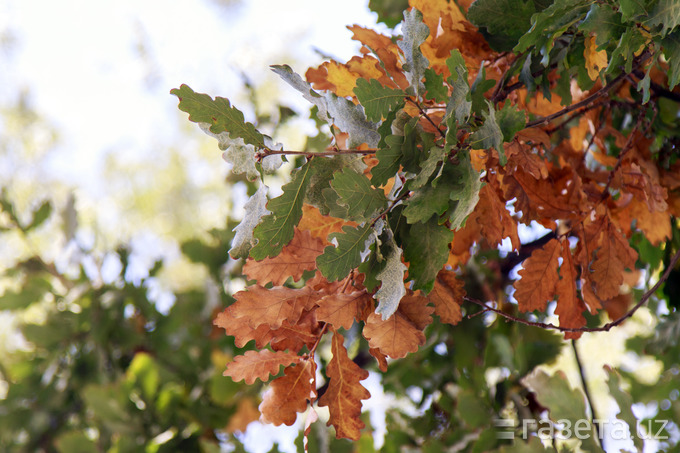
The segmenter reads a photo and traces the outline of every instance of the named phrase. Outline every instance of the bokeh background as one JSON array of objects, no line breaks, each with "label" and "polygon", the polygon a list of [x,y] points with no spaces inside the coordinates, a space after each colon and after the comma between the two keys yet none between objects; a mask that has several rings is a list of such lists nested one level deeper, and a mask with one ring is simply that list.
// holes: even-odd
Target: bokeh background
[{"label": "bokeh background", "polygon": [[227,252],[235,223],[241,218],[248,188],[246,181],[231,176],[216,143],[188,120],[169,91],[185,82],[197,91],[226,97],[278,140],[300,148],[313,124],[308,118],[308,106],[267,68],[272,64],[288,64],[302,72],[329,56],[347,60],[359,50],[345,26],[355,24],[376,28],[377,16],[360,0],[325,5],[306,0],[290,2],[222,0],[89,2],[84,0],[6,0],[0,3],[0,179],[2,210],[0,217],[0,442],[0,451],[210,451],[229,450],[268,451],[275,441],[291,452],[300,427],[273,429],[255,424],[258,388],[246,393],[222,374],[232,346],[225,337],[211,331],[211,318],[242,285],[237,264],[229,261]]}]

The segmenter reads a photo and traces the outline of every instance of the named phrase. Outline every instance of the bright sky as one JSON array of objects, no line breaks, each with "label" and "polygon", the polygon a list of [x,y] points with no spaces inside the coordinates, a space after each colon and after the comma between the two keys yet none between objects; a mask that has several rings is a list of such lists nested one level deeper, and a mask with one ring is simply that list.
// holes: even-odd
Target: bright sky
[{"label": "bright sky", "polygon": [[[112,2],[94,2],[87,0],[5,0],[0,8],[0,33],[13,37],[9,57],[2,55],[10,68],[0,69],[0,101],[4,104],[15,98],[19,90],[29,89],[31,105],[57,127],[61,137],[59,151],[49,163],[55,171],[69,181],[96,188],[98,170],[104,153],[141,154],[150,152],[160,144],[172,143],[187,117],[177,110],[177,99],[169,94],[169,90],[185,82],[197,91],[230,98],[238,104],[244,104],[239,74],[243,72],[255,82],[275,81],[276,76],[267,69],[270,64],[288,63],[301,72],[320,59],[314,48],[341,58],[350,58],[358,48],[345,26],[356,23],[373,27],[378,17],[367,10],[367,0],[349,0],[331,8],[309,0],[284,2],[272,0],[239,1],[187,0],[182,2],[123,0]],[[281,85],[283,95],[294,96]]]}]

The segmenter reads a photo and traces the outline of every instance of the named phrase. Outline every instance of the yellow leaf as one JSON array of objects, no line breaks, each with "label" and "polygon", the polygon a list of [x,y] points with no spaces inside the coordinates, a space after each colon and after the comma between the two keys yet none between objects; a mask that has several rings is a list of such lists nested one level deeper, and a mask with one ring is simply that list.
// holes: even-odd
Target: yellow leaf
[{"label": "yellow leaf", "polygon": [[591,35],[586,38],[585,43],[585,48],[584,53],[588,75],[593,81],[597,79],[601,70],[605,69],[608,64],[608,57],[605,49],[598,51],[595,36]]},{"label": "yellow leaf", "polygon": [[327,80],[335,86],[335,94],[340,97],[353,96],[353,91],[356,85],[356,82],[358,75],[351,72],[345,65],[341,65],[334,61],[331,61],[327,67],[328,75]]}]

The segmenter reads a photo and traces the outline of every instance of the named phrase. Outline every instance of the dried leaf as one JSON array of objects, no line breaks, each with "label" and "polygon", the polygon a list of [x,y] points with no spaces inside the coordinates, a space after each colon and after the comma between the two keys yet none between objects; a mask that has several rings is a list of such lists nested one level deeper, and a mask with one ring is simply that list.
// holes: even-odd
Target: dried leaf
[{"label": "dried leaf", "polygon": [[514,297],[518,300],[519,309],[524,312],[538,310],[542,311],[545,310],[548,302],[554,299],[558,277],[558,259],[561,249],[560,243],[556,239],[552,239],[540,249],[534,250],[530,257],[523,262],[524,269],[519,271],[520,279],[514,283],[515,290]]},{"label": "dried leaf", "polygon": [[264,285],[270,282],[277,286],[283,285],[290,276],[295,281],[299,281],[305,271],[311,271],[316,269],[316,257],[323,252],[324,244],[322,240],[312,237],[309,231],[300,230],[296,228],[294,236],[290,243],[283,248],[279,255],[272,258],[266,258],[260,261],[256,261],[252,258],[247,260],[242,272],[251,280],[256,280],[258,284]]},{"label": "dried leaf", "polygon": [[336,331],[333,335],[331,348],[333,356],[326,369],[327,375],[330,379],[328,389],[319,400],[319,406],[325,406],[329,408],[330,416],[327,425],[334,425],[336,432],[336,438],[345,438],[353,440],[358,440],[360,436],[360,431],[366,425],[360,420],[361,414],[362,400],[370,398],[370,393],[359,382],[369,377],[369,373],[360,367],[350,359],[344,346],[344,337]]},{"label": "dried leaf", "polygon": [[584,43],[585,46],[584,53],[587,72],[591,80],[596,80],[599,76],[600,72],[608,66],[608,57],[605,49],[597,50],[596,36],[587,36]]},{"label": "dried leaf", "polygon": [[318,307],[315,312],[318,320],[331,324],[336,328],[350,329],[355,320],[360,321],[367,307],[373,307],[373,300],[370,294],[365,291],[357,291],[349,294],[342,293],[338,294],[332,294],[324,297],[318,301]]},{"label": "dried leaf", "polygon": [[262,422],[278,425],[284,424],[290,426],[294,424],[298,413],[306,410],[309,402],[316,396],[315,379],[316,366],[313,358],[288,367],[284,371],[284,376],[275,379],[263,396],[263,400],[259,407]]},{"label": "dried leaf", "polygon": [[250,385],[254,383],[257,378],[266,383],[270,375],[277,375],[281,365],[287,366],[299,360],[299,358],[296,354],[279,351],[275,352],[265,349],[257,351],[248,351],[243,355],[235,357],[233,361],[228,364],[226,370],[222,375],[231,377],[235,381],[239,381],[244,380],[246,384]]},{"label": "dried leaf", "polygon": [[[586,325],[586,320],[582,313],[586,308],[584,302],[578,297],[576,285],[577,275],[569,245],[568,240],[564,239],[561,242],[561,251],[562,263],[560,267],[560,279],[556,286],[558,297],[557,304],[555,312],[559,318],[560,326],[570,328],[578,328]],[[567,332],[564,339],[576,339],[581,336],[581,332]]]},{"label": "dried leaf", "polygon": [[401,300],[398,311],[391,317],[384,322],[380,314],[372,313],[367,320],[363,332],[364,337],[368,339],[370,348],[378,348],[381,353],[393,358],[403,358],[409,353],[417,351],[419,346],[425,343],[425,336],[422,330],[432,321],[431,314],[435,309],[427,306],[427,299],[421,296],[407,295]]},{"label": "dried leaf", "polygon": [[464,288],[464,282],[456,277],[455,272],[443,270],[437,275],[433,289],[428,296],[428,300],[434,304],[434,313],[440,317],[441,321],[450,324],[455,325],[462,320],[461,305],[466,294]]},{"label": "dried leaf", "polygon": [[251,327],[255,328],[263,324],[267,325],[274,329],[279,328],[285,319],[294,324],[299,319],[303,310],[313,307],[316,301],[324,295],[308,288],[294,289],[283,287],[275,287],[268,289],[258,285],[249,286],[246,290],[237,292],[234,296],[236,302],[230,306],[230,314],[236,318],[243,318]]}]

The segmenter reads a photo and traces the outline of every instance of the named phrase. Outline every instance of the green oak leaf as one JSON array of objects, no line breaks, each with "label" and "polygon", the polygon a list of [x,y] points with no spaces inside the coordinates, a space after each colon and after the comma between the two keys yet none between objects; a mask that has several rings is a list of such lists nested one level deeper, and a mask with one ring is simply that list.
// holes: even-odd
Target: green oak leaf
[{"label": "green oak leaf", "polygon": [[378,306],[376,309],[376,313],[381,315],[383,320],[390,318],[398,309],[399,303],[406,293],[404,282],[404,278],[407,268],[402,262],[402,249],[398,247],[394,240],[391,230],[387,229],[386,231],[388,239],[384,242],[388,250],[383,253],[385,264],[376,277],[381,282],[381,286],[374,296],[378,301]]},{"label": "green oak leaf", "polygon": [[577,23],[586,13],[593,2],[590,0],[555,0],[553,4],[539,13],[533,15],[531,19],[532,25],[530,29],[519,39],[518,44],[512,49],[516,52],[523,52],[532,47],[538,50],[543,57],[541,61],[544,67],[548,65],[550,53],[554,46],[556,39],[566,32],[569,27]]},{"label": "green oak leaf", "polygon": [[[619,408],[616,418],[623,421],[628,424],[630,432],[634,433],[638,425],[638,421],[633,413],[632,408],[634,402],[632,396],[621,389],[621,385],[620,376],[617,371],[605,366],[605,370],[608,376],[607,383],[610,394],[615,400]],[[633,442],[638,451],[643,451],[644,445],[644,441],[642,437],[637,435],[633,437]]]},{"label": "green oak leaf", "polygon": [[250,250],[256,243],[253,233],[254,230],[264,216],[271,212],[266,209],[267,199],[267,187],[263,183],[258,189],[255,194],[250,197],[244,206],[245,214],[240,224],[233,229],[235,233],[229,253],[234,259],[247,257]]},{"label": "green oak leaf", "polygon": [[356,81],[356,85],[354,92],[361,105],[364,107],[367,119],[374,122],[378,122],[387,117],[391,111],[399,109],[404,106],[406,94],[403,90],[384,87],[379,81],[374,79],[368,80],[360,78]]},{"label": "green oak leaf", "polygon": [[291,86],[302,93],[304,97],[318,108],[318,118],[330,124],[334,124],[349,135],[349,147],[357,147],[365,142],[369,147],[376,147],[381,137],[376,129],[376,125],[367,120],[363,107],[359,106],[344,98],[339,97],[332,93],[326,93],[322,95],[313,90],[310,84],[305,81],[287,65],[274,65],[270,68]]},{"label": "green oak leaf", "polygon": [[653,28],[659,26],[661,27],[661,36],[664,37],[677,26],[680,24],[680,3],[676,0],[659,0],[650,12],[649,16],[645,18],[642,23],[649,28]]},{"label": "green oak leaf", "polygon": [[483,65],[481,69],[478,73],[470,89],[472,104],[472,111],[476,114],[480,114],[490,105],[485,95],[485,93],[495,86],[496,82],[492,79],[486,79],[486,70]]},{"label": "green oak leaf", "polygon": [[369,222],[362,227],[353,227],[346,225],[342,227],[342,232],[330,234],[329,239],[337,241],[337,247],[333,246],[327,246],[321,255],[316,259],[317,267],[328,281],[334,281],[343,279],[349,274],[351,270],[357,268],[361,263],[361,255],[366,249],[375,239],[374,230]]},{"label": "green oak leaf", "polygon": [[483,125],[476,130],[470,137],[470,144],[473,149],[486,149],[493,148],[498,151],[500,158],[500,164],[505,166],[506,160],[503,145],[503,133],[497,122],[493,105],[487,101],[488,111],[483,113],[484,119]]},{"label": "green oak leaf", "polygon": [[465,123],[470,115],[472,107],[472,99],[468,82],[468,71],[463,58],[459,50],[454,49],[446,62],[451,74],[447,81],[452,87],[452,93],[446,107],[445,118],[449,118],[452,114],[459,123]]},{"label": "green oak leaf", "polygon": [[385,185],[399,170],[402,165],[406,171],[412,170],[416,172],[418,168],[417,161],[419,154],[417,143],[419,136],[417,126],[418,118],[410,118],[403,126],[403,135],[398,134],[386,136],[385,140],[387,147],[377,151],[376,156],[378,160],[378,164],[371,169],[371,183],[376,187]]},{"label": "green oak leaf", "polygon": [[451,186],[452,181],[446,181],[446,183],[434,185],[427,185],[413,192],[413,193],[406,202],[406,207],[403,212],[409,224],[413,224],[429,220],[433,215],[440,216],[447,210],[449,206],[450,196],[453,189]]},{"label": "green oak leaf", "polygon": [[431,68],[427,68],[425,71],[425,80],[424,84],[426,90],[425,99],[433,100],[438,103],[444,103],[448,98],[448,89],[444,82],[443,75],[437,73]]},{"label": "green oak leaf", "polygon": [[402,23],[402,30],[403,38],[398,44],[399,48],[403,51],[405,60],[403,67],[406,73],[410,83],[410,89],[413,89],[416,96],[420,96],[426,90],[422,81],[426,70],[429,66],[429,61],[423,55],[420,49],[420,45],[424,43],[429,34],[429,28],[423,22],[422,13],[415,8],[409,10],[404,12],[404,20]]},{"label": "green oak leaf", "polygon": [[250,251],[250,256],[257,260],[278,255],[283,247],[293,238],[294,228],[299,222],[302,215],[302,207],[305,194],[315,167],[315,159],[311,159],[298,170],[291,181],[282,187],[283,193],[278,197],[270,200],[267,205],[267,209],[272,213],[263,218],[261,223],[254,229],[254,236],[258,244]]},{"label": "green oak leaf", "polygon": [[661,42],[663,48],[663,52],[669,66],[668,81],[669,89],[672,90],[680,81],[680,30],[679,30],[667,35]]},{"label": "green oak leaf", "polygon": [[[587,418],[584,396],[582,392],[571,388],[567,379],[563,372],[559,371],[550,377],[543,371],[537,369],[529,375],[523,378],[521,382],[536,395],[537,401],[544,407],[550,407],[549,416],[552,421],[565,420],[570,421],[572,427],[576,426],[576,422]],[[591,425],[591,431],[588,436],[581,437],[581,450],[591,452],[599,452],[603,451],[597,441]]]},{"label": "green oak leaf", "polygon": [[233,139],[240,138],[246,143],[259,148],[266,148],[264,137],[251,123],[245,122],[243,113],[231,105],[228,99],[217,97],[213,100],[209,95],[195,92],[187,85],[183,84],[178,88],[171,90],[171,93],[179,98],[179,109],[189,114],[189,120],[198,123],[210,123],[210,131],[215,134],[228,132]]},{"label": "green oak leaf", "polygon": [[503,136],[503,142],[509,142],[514,138],[515,134],[524,128],[526,124],[526,120],[524,111],[512,106],[510,102],[506,102],[503,108],[496,113],[496,119],[498,126],[499,126]]},{"label": "green oak leaf", "polygon": [[369,9],[373,12],[377,13],[378,17],[378,21],[385,23],[388,27],[393,28],[401,22],[403,17],[402,15],[403,11],[409,7],[408,0],[369,0]]},{"label": "green oak leaf", "polygon": [[[437,168],[446,158],[448,151],[446,148],[441,148],[437,146],[430,147],[430,150],[427,159],[426,159],[420,163],[421,170],[410,183],[409,188],[413,190],[423,187],[428,181]],[[447,132],[447,139],[448,137],[448,130]]]},{"label": "green oak leaf", "polygon": [[594,34],[596,38],[596,44],[599,48],[613,41],[618,41],[625,28],[621,22],[621,17],[620,13],[616,11],[610,5],[594,3],[591,7],[585,19],[579,26],[579,30],[583,32],[587,35]]},{"label": "green oak leaf", "polygon": [[361,264],[358,269],[365,276],[363,284],[368,291],[372,292],[380,283],[377,276],[385,266],[386,262],[378,244],[381,242],[382,237],[379,237],[379,240],[373,243],[369,248],[370,252],[367,259],[363,262]]},{"label": "green oak leaf", "polygon": [[492,48],[499,51],[510,51],[521,37],[531,26],[531,17],[536,11],[533,1],[517,0],[477,0],[468,8],[468,18],[475,26],[479,27]]},{"label": "green oak leaf", "polygon": [[451,201],[449,210],[447,213],[450,223],[450,227],[455,230],[463,226],[469,214],[473,211],[479,200],[479,192],[483,185],[480,180],[479,175],[472,166],[470,160],[469,152],[460,150],[456,155],[458,163],[455,167],[447,166],[442,179],[449,181],[457,181],[459,189],[451,192],[450,197]]},{"label": "green oak leaf", "polygon": [[414,281],[413,290],[421,289],[427,294],[432,290],[437,273],[444,267],[449,255],[449,244],[453,239],[453,232],[444,225],[440,225],[437,218],[433,217],[427,222],[413,224],[408,232],[408,238],[404,245],[404,257],[409,262],[408,279]]},{"label": "green oak leaf", "polygon": [[334,173],[344,168],[349,168],[359,172],[364,172],[366,166],[361,157],[347,154],[341,154],[329,157],[325,157],[319,156],[314,158],[315,160],[314,172],[310,179],[309,185],[306,191],[304,202],[318,208],[323,215],[328,215],[330,211],[337,206],[337,194],[332,200],[329,205],[328,197],[325,196],[324,191],[329,190],[334,193],[330,186]]},{"label": "green oak leaf", "polygon": [[344,169],[343,171],[335,173],[331,185],[332,189],[338,194],[337,204],[347,207],[347,214],[345,218],[359,222],[370,220],[377,213],[385,209],[387,205],[387,199],[383,190],[373,188],[368,178],[362,174],[350,169]]},{"label": "green oak leaf", "polygon": [[648,1],[632,0],[619,0],[619,9],[622,14],[623,20],[628,21],[635,20],[644,17],[649,17],[650,13],[648,9]]}]

